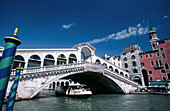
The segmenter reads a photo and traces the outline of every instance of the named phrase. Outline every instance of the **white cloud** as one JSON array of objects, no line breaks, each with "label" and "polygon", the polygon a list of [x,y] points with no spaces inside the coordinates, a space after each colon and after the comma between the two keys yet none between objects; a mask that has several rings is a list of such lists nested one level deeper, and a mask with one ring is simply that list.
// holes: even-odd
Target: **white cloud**
[{"label": "white cloud", "polygon": [[63,25],[61,26],[65,29],[68,29],[75,25],[75,23],[70,23],[67,25]]},{"label": "white cloud", "polygon": [[168,18],[168,16],[166,15],[161,18],[164,19]]},{"label": "white cloud", "polygon": [[[89,43],[94,44],[107,41],[110,39],[118,40],[125,39],[131,36],[140,36],[148,33],[149,31],[149,27],[148,26],[144,27],[140,24],[138,24],[134,27],[130,26],[128,27],[130,28],[124,29],[123,30],[116,33],[113,33],[108,36],[105,37],[100,39],[95,39],[91,41],[89,41]],[[154,27],[153,27],[154,30],[158,29]]]}]

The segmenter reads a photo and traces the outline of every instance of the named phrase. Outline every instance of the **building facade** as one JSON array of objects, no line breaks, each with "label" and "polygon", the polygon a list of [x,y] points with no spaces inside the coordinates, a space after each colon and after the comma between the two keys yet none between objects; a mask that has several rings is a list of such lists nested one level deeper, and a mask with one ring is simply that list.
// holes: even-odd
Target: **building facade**
[{"label": "building facade", "polygon": [[170,39],[159,40],[157,37],[156,31],[152,31],[154,30],[151,27],[150,29],[149,36],[150,40],[150,44],[153,50],[145,52],[139,54],[140,57],[141,69],[144,79],[145,85],[148,86],[149,86],[151,82],[156,81],[169,81],[170,79],[170,70],[169,66],[170,62]]},{"label": "building facade", "polygon": [[105,55],[104,59],[117,66],[121,68],[122,68],[122,66],[121,63],[122,65],[121,61],[120,56],[113,56],[106,54]]},{"label": "building facade", "polygon": [[127,47],[125,47],[125,48],[121,54],[121,58],[122,66],[123,69],[129,72],[131,79],[137,82],[142,85],[144,85],[143,78],[141,71],[139,56],[139,52],[140,53],[143,51],[140,49],[140,45],[131,45]]}]

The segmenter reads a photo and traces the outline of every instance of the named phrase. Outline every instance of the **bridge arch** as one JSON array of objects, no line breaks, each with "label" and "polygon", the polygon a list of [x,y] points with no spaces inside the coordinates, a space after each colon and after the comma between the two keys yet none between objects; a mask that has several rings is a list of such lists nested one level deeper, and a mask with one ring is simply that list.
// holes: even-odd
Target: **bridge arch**
[{"label": "bridge arch", "polygon": [[57,58],[57,65],[66,64],[67,62],[66,56],[64,54],[60,54]]},{"label": "bridge arch", "polygon": [[16,69],[14,68],[18,67],[19,63],[21,63],[21,67],[24,68],[25,62],[24,58],[20,55],[16,55],[14,61],[13,69]]},{"label": "bridge arch", "polygon": [[70,54],[69,57],[69,63],[77,63],[77,58],[75,54]]},{"label": "bridge arch", "polygon": [[120,72],[120,75],[124,76],[123,72]]},{"label": "bridge arch", "polygon": [[106,63],[103,63],[104,68],[108,69],[106,68],[108,68]]},{"label": "bridge arch", "polygon": [[91,55],[92,52],[90,48],[86,47],[82,47],[81,52],[81,53],[83,57],[82,58],[84,61],[88,59]]},{"label": "bridge arch", "polygon": [[95,54],[95,51],[96,49],[88,43],[82,43],[78,44],[72,48],[79,50],[77,51],[81,53],[80,54],[78,58],[80,58],[80,60],[87,61],[88,62],[92,62],[92,57],[91,56]]},{"label": "bridge arch", "polygon": [[41,65],[41,59],[38,55],[34,54],[36,55],[32,55],[29,59],[28,62],[28,66],[26,67],[40,67]]},{"label": "bridge arch", "polygon": [[52,56],[54,55],[49,54],[45,56],[43,66],[54,65],[55,61],[54,57]]},{"label": "bridge arch", "polygon": [[109,66],[109,70],[113,71],[113,67],[111,66]]},{"label": "bridge arch", "polygon": [[135,76],[131,79],[134,79],[132,80],[136,82],[141,85],[142,85],[142,81],[140,76]]},{"label": "bridge arch", "polygon": [[95,63],[99,65],[100,64],[101,64],[100,60],[98,59],[96,59]]},{"label": "bridge arch", "polygon": [[[79,73],[67,75],[56,76],[55,78],[51,78],[47,83],[41,85],[40,88],[39,88],[32,94],[31,94],[29,98],[31,98],[38,94],[39,92],[49,85],[52,84],[51,86],[53,86],[50,88],[54,88],[54,82],[61,79],[73,79],[71,80],[76,81],[81,84],[85,84],[92,90],[93,94],[104,93],[125,93],[123,89],[119,86],[117,82],[113,80],[108,76],[103,75],[99,74],[96,74],[96,72],[85,72],[85,74]],[[70,83],[67,81],[69,83],[67,83],[63,81],[62,80],[59,84],[58,82],[56,86],[59,86],[60,83],[60,86],[66,86]]]},{"label": "bridge arch", "polygon": [[115,69],[115,72],[118,73],[119,73],[118,69]]}]

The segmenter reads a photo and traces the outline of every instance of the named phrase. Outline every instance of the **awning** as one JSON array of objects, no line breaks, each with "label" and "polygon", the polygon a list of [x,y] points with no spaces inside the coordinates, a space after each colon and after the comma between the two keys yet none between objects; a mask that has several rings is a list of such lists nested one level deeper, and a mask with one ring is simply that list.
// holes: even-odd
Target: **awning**
[{"label": "awning", "polygon": [[150,85],[155,86],[167,86],[168,84],[168,82],[158,81],[157,81],[150,82]]}]

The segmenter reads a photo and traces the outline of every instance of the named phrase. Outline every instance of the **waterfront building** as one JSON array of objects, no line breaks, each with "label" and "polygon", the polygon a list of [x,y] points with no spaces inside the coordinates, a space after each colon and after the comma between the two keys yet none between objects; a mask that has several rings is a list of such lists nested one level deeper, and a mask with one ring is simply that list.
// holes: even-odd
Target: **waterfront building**
[{"label": "waterfront building", "polygon": [[140,47],[140,45],[131,45],[127,47],[125,47],[125,48],[121,54],[121,58],[122,66],[123,69],[129,72],[129,75],[131,79],[137,82],[142,85],[144,85],[143,78],[143,76],[141,72],[140,62],[139,57],[139,53],[142,53],[142,51]]},{"label": "waterfront building", "polygon": [[120,56],[113,56],[106,54],[105,53],[104,59],[117,66],[121,68],[122,68]]},{"label": "waterfront building", "polygon": [[162,40],[159,40],[157,36],[156,31],[152,31],[154,30],[151,28],[150,29],[149,36],[150,40],[150,44],[152,48],[152,50],[150,51],[143,52],[139,54],[140,57],[141,69],[144,79],[145,85],[147,86],[153,82],[156,81],[169,81],[170,79],[170,70],[169,66],[170,62],[170,38]]}]

